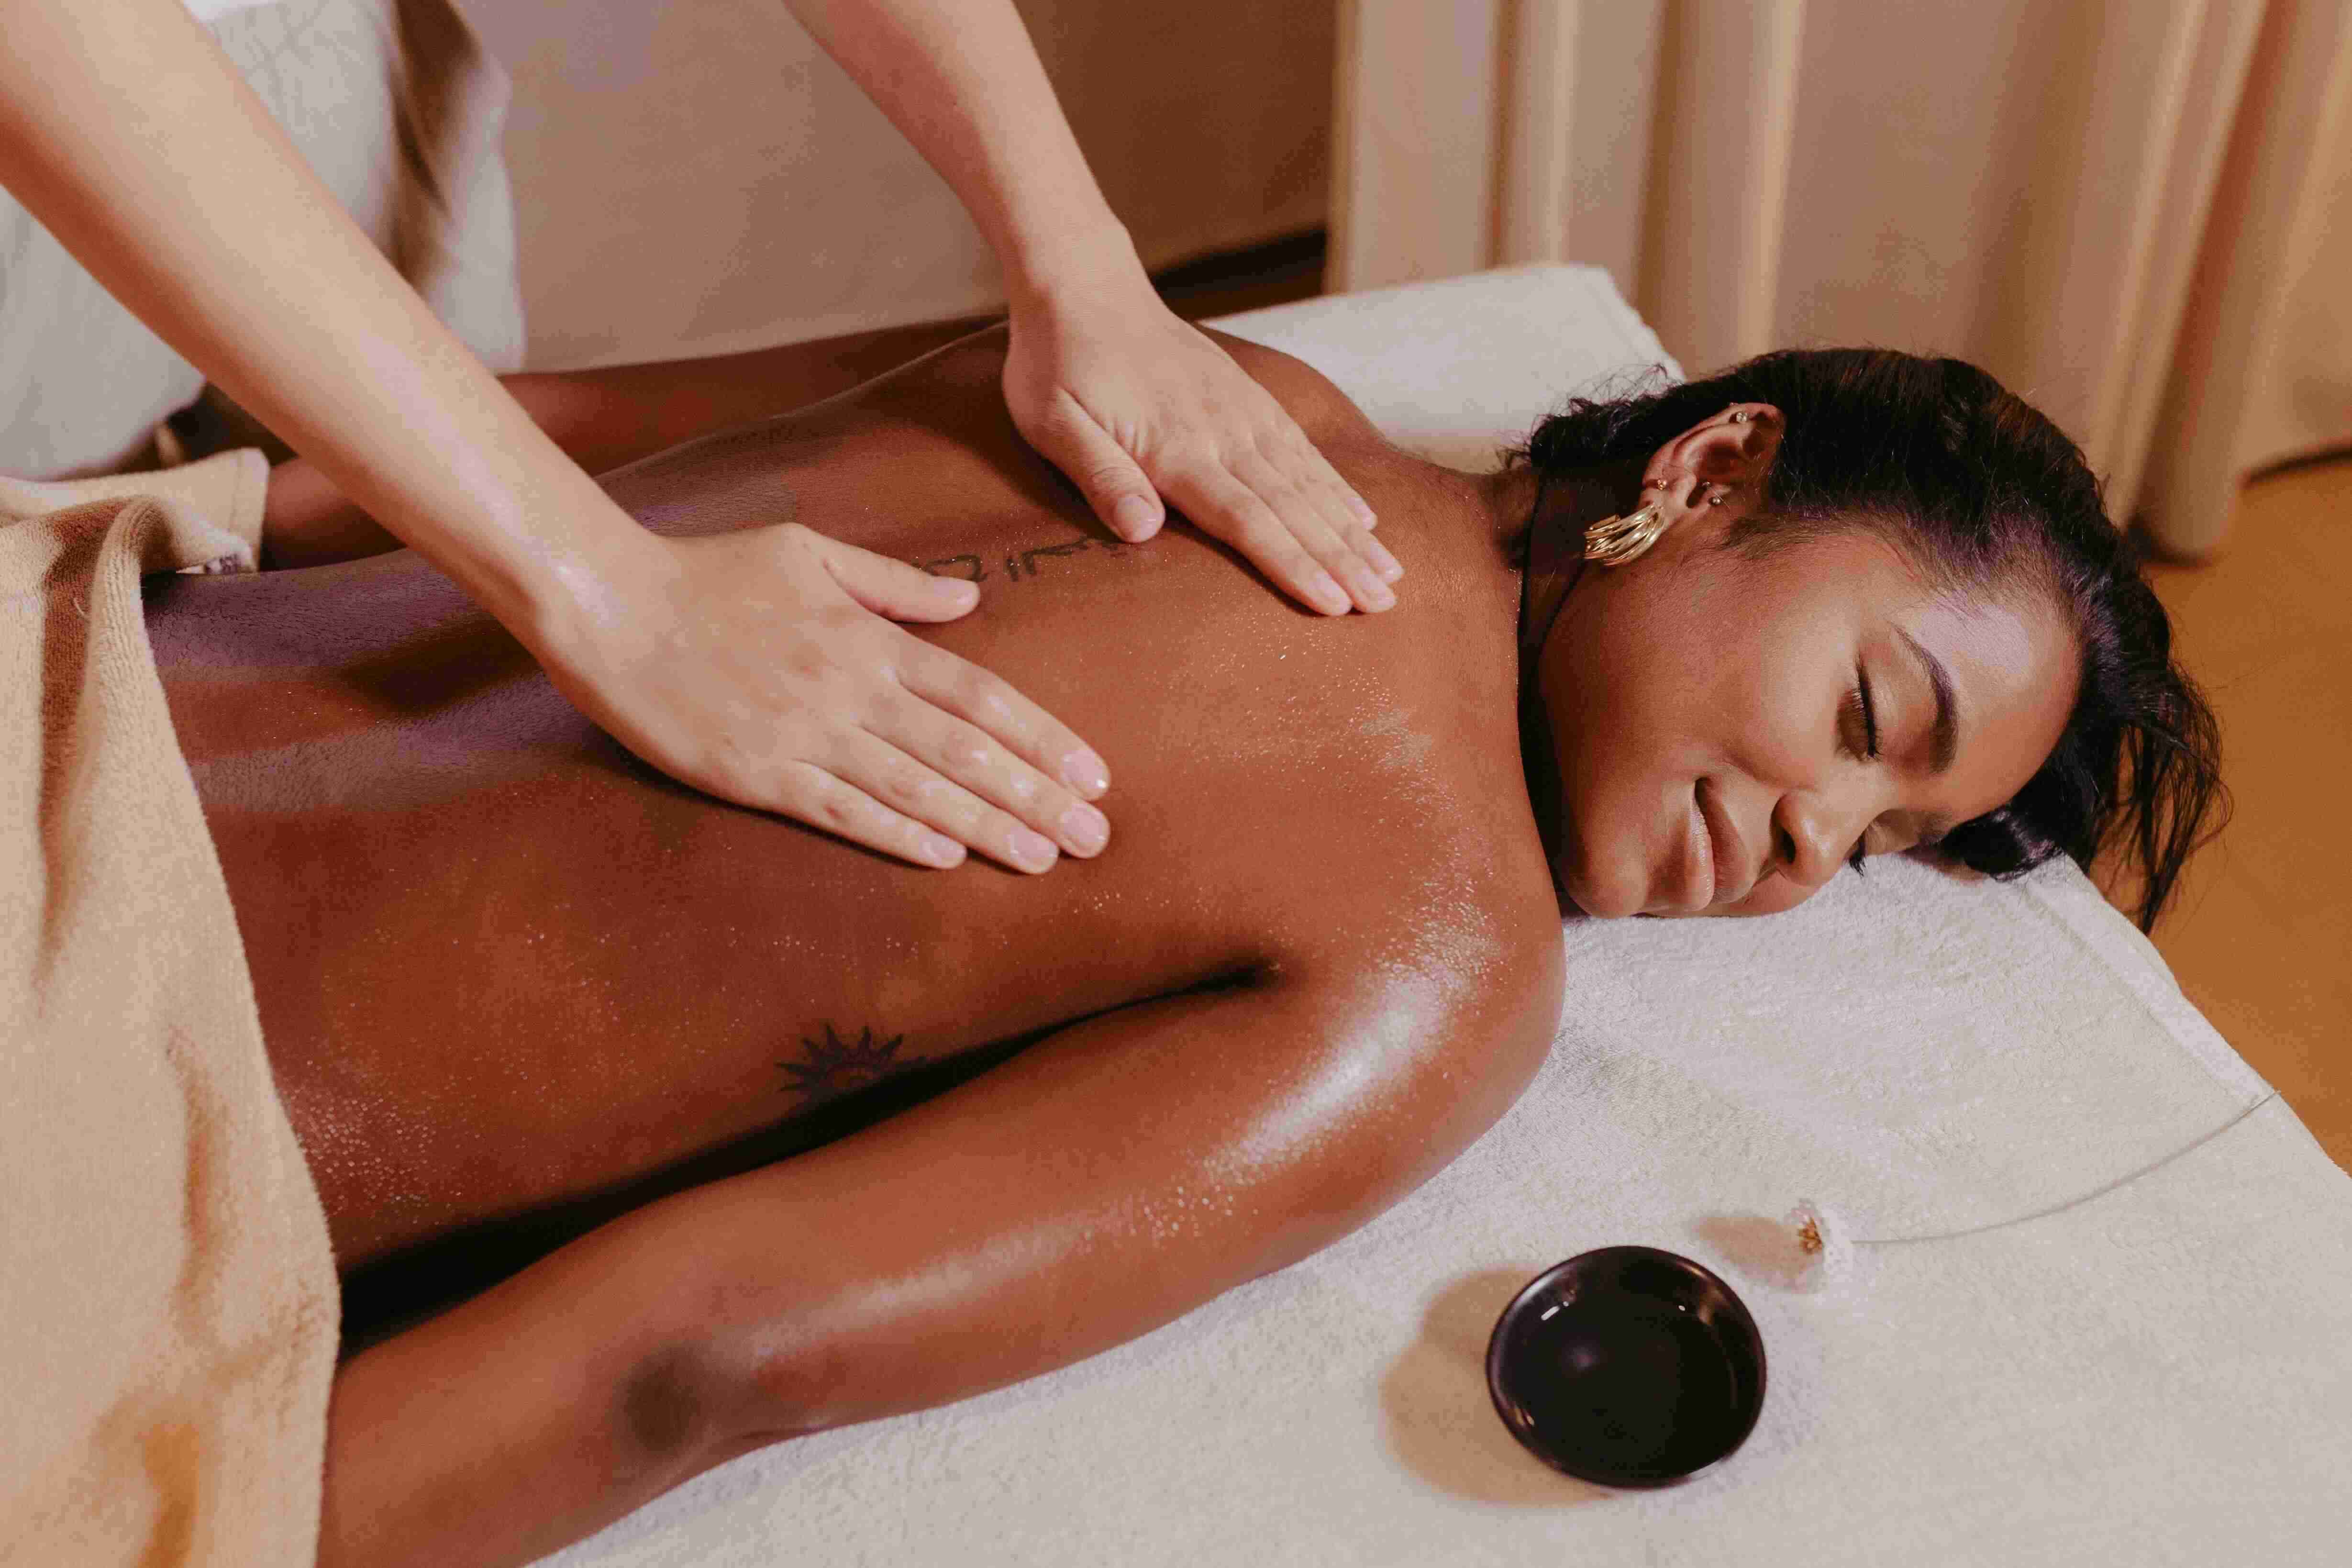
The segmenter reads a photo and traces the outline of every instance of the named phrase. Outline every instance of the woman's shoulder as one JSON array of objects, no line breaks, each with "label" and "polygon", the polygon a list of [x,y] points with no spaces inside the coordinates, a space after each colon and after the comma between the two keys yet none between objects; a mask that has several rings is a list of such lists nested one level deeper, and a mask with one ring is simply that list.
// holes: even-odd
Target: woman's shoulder
[{"label": "woman's shoulder", "polygon": [[1427,1012],[1426,1028],[1479,1052],[1525,1028],[1527,1006],[1543,1013],[1546,1041],[1559,992],[1560,914],[1520,763],[1507,669],[1464,669],[1481,649],[1465,649],[1464,661],[1424,647],[1418,657],[1302,672],[1301,685],[1314,693],[1290,745],[1294,765],[1262,769],[1250,827],[1226,817],[1223,831],[1252,837],[1257,851],[1240,859],[1282,874],[1256,912],[1273,954],[1301,975],[1320,975],[1340,994],[1377,998],[1398,1017]]},{"label": "woman's shoulder", "polygon": [[1465,1145],[1503,1113],[1534,1077],[1556,1036],[1565,995],[1565,965],[1559,910],[1535,833],[1496,814],[1484,822],[1472,816],[1433,836],[1388,844],[1384,864],[1355,866],[1318,887],[1305,879],[1295,891],[1284,929],[1271,948],[1275,965],[1331,1015],[1339,1032],[1362,1052],[1370,1079],[1413,1084],[1413,1106],[1391,1108],[1394,1129],[1452,1149]]},{"label": "woman's shoulder", "polygon": [[1371,421],[1337,384],[1307,363],[1289,353],[1213,329],[1203,329],[1209,337],[1230,354],[1240,366],[1278,400],[1307,436],[1329,456],[1333,448],[1362,445],[1383,447],[1387,445]]}]

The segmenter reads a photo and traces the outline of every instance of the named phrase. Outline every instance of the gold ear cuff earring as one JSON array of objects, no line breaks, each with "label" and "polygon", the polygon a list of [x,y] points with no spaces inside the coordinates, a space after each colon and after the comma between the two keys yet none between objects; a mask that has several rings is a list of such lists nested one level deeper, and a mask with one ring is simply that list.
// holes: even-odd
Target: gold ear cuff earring
[{"label": "gold ear cuff earring", "polygon": [[1646,501],[1632,514],[1607,517],[1590,525],[1584,532],[1584,558],[1605,566],[1618,566],[1633,561],[1646,552],[1666,530],[1669,521],[1657,501]]},{"label": "gold ear cuff earring", "polygon": [[[1657,500],[1647,500],[1632,514],[1604,518],[1590,525],[1583,533],[1583,558],[1606,566],[1620,566],[1636,559],[1648,551],[1668,528],[1670,522]],[[1706,496],[1706,504],[1718,508],[1727,504],[1733,487],[1715,485]],[[1728,416],[1730,423],[1746,424],[1757,419],[1753,411],[1735,408]],[[1644,479],[1643,490],[1665,489],[1665,480]]]}]

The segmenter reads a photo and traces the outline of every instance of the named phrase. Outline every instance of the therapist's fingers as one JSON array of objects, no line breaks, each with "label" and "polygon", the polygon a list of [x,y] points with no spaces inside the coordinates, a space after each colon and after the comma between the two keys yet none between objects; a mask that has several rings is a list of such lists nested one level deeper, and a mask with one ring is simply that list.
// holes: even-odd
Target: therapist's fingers
[{"label": "therapist's fingers", "polygon": [[844,781],[814,763],[795,760],[780,772],[765,794],[772,810],[869,848],[929,868],[944,868],[960,865],[966,858],[966,845],[884,805],[869,792]]},{"label": "therapist's fingers", "polygon": [[1253,461],[1270,468],[1278,482],[1287,482],[1359,557],[1369,564],[1383,582],[1393,582],[1403,574],[1403,567],[1372,533],[1378,521],[1370,509],[1302,433],[1295,438],[1281,438],[1262,446],[1233,465],[1237,471]]},{"label": "therapist's fingers", "polygon": [[1353,605],[1349,592],[1298,541],[1295,533],[1264,500],[1218,465],[1202,463],[1180,469],[1167,480],[1167,493],[1201,530],[1234,547],[1289,595],[1327,616],[1345,616]]},{"label": "therapist's fingers", "polygon": [[[1108,819],[1079,797],[1100,794],[1108,787],[1107,771],[1097,756],[1068,729],[1008,683],[968,661],[901,633],[895,640],[897,689],[878,689],[866,705],[866,728],[904,756],[968,793],[957,805],[917,812],[894,796],[887,802],[993,858],[1029,870],[1051,866],[1050,852],[1037,865],[1040,838],[1080,857],[1098,853],[1109,837]],[[837,581],[870,610],[912,619],[906,612],[969,605],[977,589],[966,581],[934,577],[906,564],[826,539],[818,545]],[[908,785],[911,780],[869,766],[860,773]],[[967,591],[964,595],[941,595],[934,584]]]},{"label": "therapist's fingers", "polygon": [[1033,874],[1051,869],[1060,856],[1055,843],[943,777],[931,767],[874,734],[851,732],[836,737],[826,768],[839,781],[863,792],[876,801],[1010,868]]},{"label": "therapist's fingers", "polygon": [[[1367,509],[1270,397],[1252,384],[1250,392],[1266,403],[1265,414],[1283,422],[1278,429],[1195,433],[1155,448],[1147,456],[1145,473],[1198,529],[1234,547],[1294,595],[1328,614],[1384,610],[1396,602],[1389,584],[1403,574],[1402,567],[1369,530]],[[1320,573],[1301,566],[1300,557],[1312,562]]]},{"label": "therapist's fingers", "polygon": [[625,535],[631,553],[541,657],[560,691],[632,752],[686,784],[748,806],[772,811],[922,866],[955,866],[969,847],[1027,871],[1050,867],[1064,848],[1087,853],[1091,816],[1070,808],[1108,787],[1103,764],[1070,731],[1003,681],[926,642],[877,611],[944,620],[971,608],[971,584],[940,580],[792,523],[699,538]]},{"label": "therapist's fingers", "polygon": [[1336,526],[1369,529],[1377,527],[1377,515],[1293,421],[1257,431],[1254,453],[1271,465]]},{"label": "therapist's fingers", "polygon": [[[1086,858],[1100,852],[1109,838],[1109,824],[1100,812],[1013,754],[982,731],[910,693],[879,706],[866,721],[868,732],[891,746],[907,760],[957,787],[959,796],[936,795],[937,811],[914,813],[974,847],[1029,870],[1051,865],[1051,856],[1033,868],[1042,837],[1063,850]],[[1025,838],[1012,829],[1027,828]]]},{"label": "therapist's fingers", "polygon": [[[1010,684],[957,656],[901,633],[893,667],[908,700],[882,705],[868,724],[879,734],[1082,855],[1100,847],[1083,841],[1092,835],[1064,821],[1069,808],[1108,789],[1108,772],[1100,758],[1070,730]],[[977,604],[978,589],[967,580],[934,576],[903,563],[819,536],[814,542],[836,581],[866,608],[901,620],[956,618]],[[1100,818],[1090,807],[1077,815],[1082,823]]]},{"label": "therapist's fingers", "polygon": [[1067,392],[1058,392],[1027,434],[1034,447],[1077,486],[1096,517],[1121,539],[1133,543],[1144,542],[1155,535],[1165,520],[1165,508],[1156,489],[1126,450]]},{"label": "therapist's fingers", "polygon": [[1234,478],[1262,499],[1290,530],[1299,545],[1346,587],[1353,603],[1360,609],[1377,611],[1392,607],[1396,599],[1370,551],[1377,547],[1372,536],[1331,494],[1300,488],[1287,473],[1260,453],[1241,453],[1230,466]]},{"label": "therapist's fingers", "polygon": [[[902,632],[896,673],[900,683],[910,695],[983,732],[1045,778],[1085,799],[1097,798],[1108,789],[1109,777],[1102,759],[1072,731],[1003,679],[950,653]],[[926,752],[940,751],[953,736],[950,730],[934,725],[918,748]],[[992,799],[1005,800],[1003,792],[986,790]]]},{"label": "therapist's fingers", "polygon": [[[1282,421],[1282,428],[1196,434],[1155,449],[1146,458],[1146,476],[1203,531],[1234,547],[1295,595],[1326,613],[1384,610],[1396,603],[1389,584],[1403,574],[1393,557],[1372,535],[1353,491],[1288,420],[1286,413],[1253,384],[1249,390],[1266,404],[1265,414]],[[1302,555],[1320,568],[1320,576],[1298,566]],[[1339,590],[1337,601],[1321,584],[1325,576]]]},{"label": "therapist's fingers", "polygon": [[976,584],[962,578],[932,574],[913,565],[810,531],[806,540],[837,584],[865,608],[897,620],[939,623],[958,618],[975,608],[980,596]]},{"label": "therapist's fingers", "polygon": [[1130,540],[1159,524],[1133,475],[1204,532],[1234,548],[1286,592],[1328,615],[1385,608],[1395,601],[1387,584],[1403,574],[1393,555],[1370,542],[1371,510],[1314,445],[1287,407],[1212,337],[1168,310],[1139,270],[1122,284],[1116,279],[1014,309],[1003,381],[1008,408],[1022,434],[1081,488],[1098,516]]}]

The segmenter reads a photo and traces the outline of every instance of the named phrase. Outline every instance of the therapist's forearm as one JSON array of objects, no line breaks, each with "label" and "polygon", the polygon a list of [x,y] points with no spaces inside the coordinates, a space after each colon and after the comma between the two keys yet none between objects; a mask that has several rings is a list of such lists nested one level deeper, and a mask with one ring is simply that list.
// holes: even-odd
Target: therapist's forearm
[{"label": "therapist's forearm", "polygon": [[1142,275],[1129,237],[1107,204],[1059,108],[1041,63],[1011,0],[784,0],[823,48],[835,58],[953,189],[999,258],[1014,303],[1047,297],[1109,273]]},{"label": "therapist's forearm", "polygon": [[326,472],[346,494],[432,560],[538,651],[644,539],[430,311],[343,212],[180,0],[0,0],[0,166],[11,189],[106,288],[178,351]]},{"label": "therapist's forearm", "polygon": [[[499,382],[544,433],[584,472],[598,475],[705,435],[776,416],[848,389],[862,380],[856,355],[813,354],[807,345],[794,344],[725,356],[563,372],[501,375]],[[262,543],[264,564],[277,568],[318,564],[389,552],[401,545],[311,462],[299,458],[278,465],[270,473]],[[915,341],[952,336],[959,328],[896,334],[900,359],[912,354]]]}]

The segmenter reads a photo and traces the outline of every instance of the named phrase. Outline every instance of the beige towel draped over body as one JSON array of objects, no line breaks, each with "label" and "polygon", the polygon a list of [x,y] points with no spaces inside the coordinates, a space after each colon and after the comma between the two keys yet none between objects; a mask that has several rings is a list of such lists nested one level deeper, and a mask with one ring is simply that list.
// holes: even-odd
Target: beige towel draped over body
[{"label": "beige towel draped over body", "polygon": [[252,569],[268,471],[260,453],[242,449],[168,472],[47,485],[0,479],[0,1559],[11,1564],[299,1564],[315,1558],[327,1400],[336,1359],[339,1300],[324,1215],[269,1073],[236,921],[189,772],[178,749],[144,627],[140,576],[187,567]]}]

